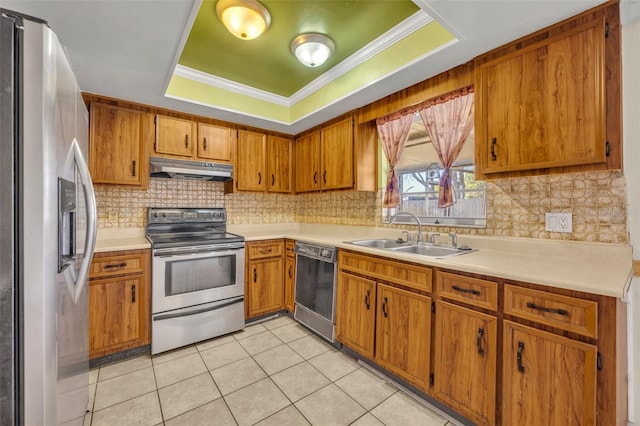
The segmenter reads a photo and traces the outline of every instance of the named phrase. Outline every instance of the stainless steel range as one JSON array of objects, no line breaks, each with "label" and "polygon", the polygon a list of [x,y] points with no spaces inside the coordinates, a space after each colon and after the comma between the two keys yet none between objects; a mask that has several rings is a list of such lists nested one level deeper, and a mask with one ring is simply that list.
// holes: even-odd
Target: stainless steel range
[{"label": "stainless steel range", "polygon": [[244,329],[244,237],[226,232],[226,210],[222,208],[148,208],[147,237],[152,242],[152,330],[151,353],[155,354],[175,348],[239,330]]}]

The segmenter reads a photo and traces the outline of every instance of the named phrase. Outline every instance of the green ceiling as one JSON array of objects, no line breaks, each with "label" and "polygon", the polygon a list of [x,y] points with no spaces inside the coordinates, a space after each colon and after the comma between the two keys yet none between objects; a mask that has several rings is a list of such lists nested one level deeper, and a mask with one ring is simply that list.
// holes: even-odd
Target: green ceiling
[{"label": "green ceiling", "polygon": [[[270,29],[255,40],[241,40],[230,34],[218,19],[215,10],[216,0],[203,0],[192,27],[178,63],[184,66],[282,96],[288,97],[399,23],[419,10],[411,0],[347,0],[341,1],[261,0],[262,4],[269,10],[272,20]],[[335,52],[325,64],[316,68],[307,68],[297,61],[290,51],[290,42],[296,35],[307,32],[317,32],[329,35],[336,44]]]}]

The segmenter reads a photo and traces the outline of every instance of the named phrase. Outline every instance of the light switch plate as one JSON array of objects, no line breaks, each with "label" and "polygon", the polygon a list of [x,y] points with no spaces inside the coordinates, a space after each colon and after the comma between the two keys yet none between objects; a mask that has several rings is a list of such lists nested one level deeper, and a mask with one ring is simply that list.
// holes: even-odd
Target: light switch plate
[{"label": "light switch plate", "polygon": [[545,213],[545,230],[549,232],[572,233],[572,213]]}]

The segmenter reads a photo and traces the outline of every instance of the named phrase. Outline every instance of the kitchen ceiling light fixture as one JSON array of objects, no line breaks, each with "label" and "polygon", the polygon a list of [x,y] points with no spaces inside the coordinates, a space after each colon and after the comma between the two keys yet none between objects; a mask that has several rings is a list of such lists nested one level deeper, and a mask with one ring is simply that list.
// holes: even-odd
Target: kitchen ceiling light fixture
[{"label": "kitchen ceiling light fixture", "polygon": [[335,48],[334,42],[327,35],[316,33],[305,33],[295,37],[291,43],[290,47],[292,52],[303,65],[310,67],[317,67],[323,64],[333,52]]},{"label": "kitchen ceiling light fixture", "polygon": [[219,0],[216,6],[216,12],[218,17],[231,34],[243,40],[251,40],[256,38],[266,31],[269,27],[271,22],[271,18],[267,9],[260,3],[256,0]]}]

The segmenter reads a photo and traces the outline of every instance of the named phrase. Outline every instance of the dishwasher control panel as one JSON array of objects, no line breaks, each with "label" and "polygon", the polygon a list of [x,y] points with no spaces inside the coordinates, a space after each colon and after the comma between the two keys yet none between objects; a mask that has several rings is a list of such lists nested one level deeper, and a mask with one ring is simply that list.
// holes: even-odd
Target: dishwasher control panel
[{"label": "dishwasher control panel", "polygon": [[297,254],[322,261],[331,263],[335,263],[337,258],[337,248],[334,247],[324,246],[316,244],[300,242],[296,242],[294,250]]}]

